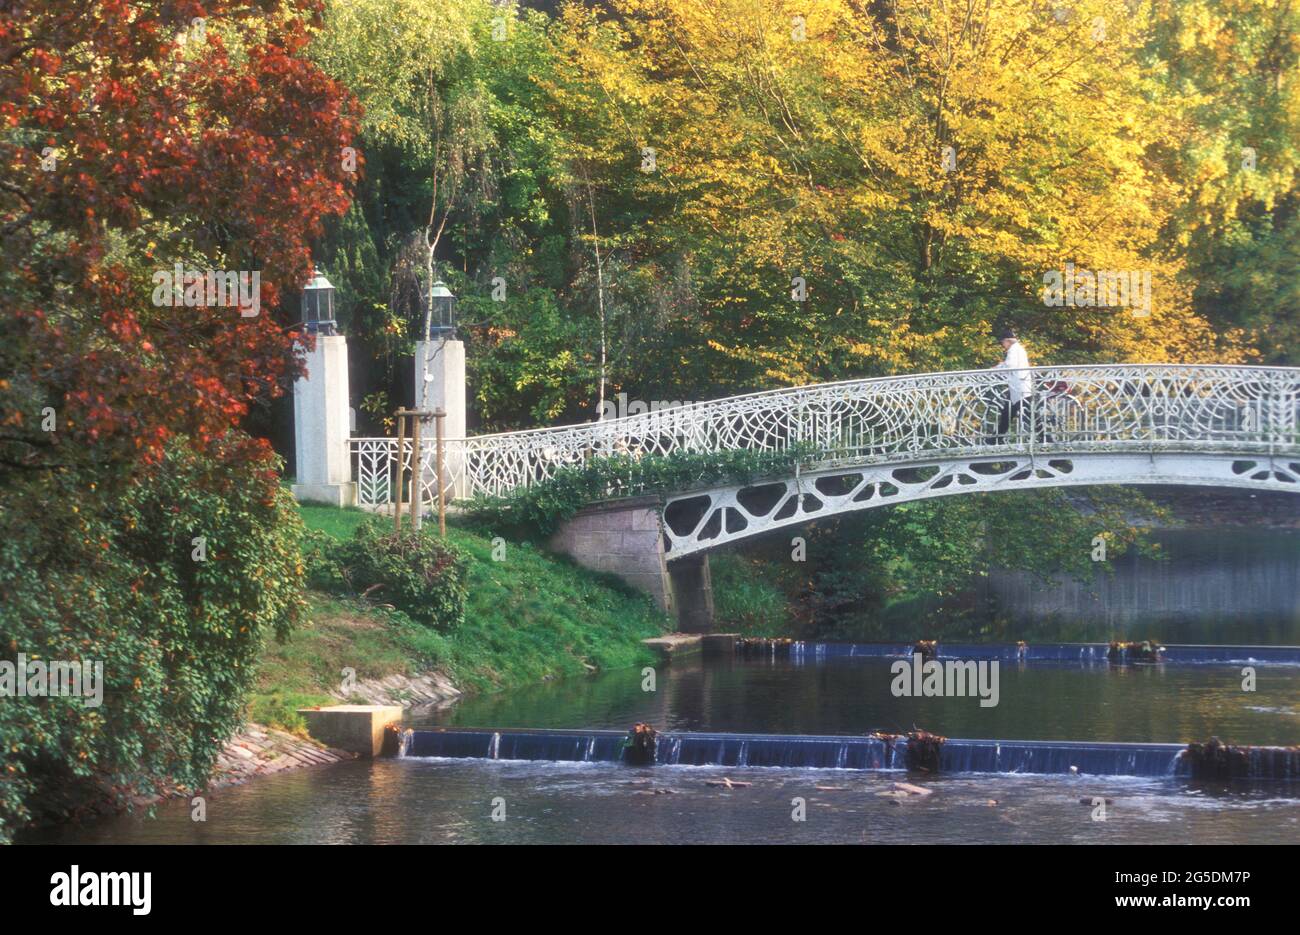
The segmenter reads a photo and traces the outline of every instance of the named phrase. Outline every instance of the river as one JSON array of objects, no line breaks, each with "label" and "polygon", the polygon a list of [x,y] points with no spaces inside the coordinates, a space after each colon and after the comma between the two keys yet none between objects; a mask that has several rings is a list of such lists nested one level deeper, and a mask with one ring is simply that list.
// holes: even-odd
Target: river
[{"label": "river", "polygon": [[[1277,782],[1238,786],[1163,778],[972,774],[917,779],[934,794],[914,801],[881,796],[901,774],[840,770],[742,769],[409,758],[352,763],[275,775],[209,795],[206,822],[193,822],[186,802],[163,803],[154,818],[132,815],[62,832],[60,840],[145,843],[730,842],[1257,842],[1300,842],[1300,790]],[[849,733],[920,726],[950,736],[1090,740],[1204,741],[1212,732],[1241,743],[1293,743],[1300,734],[1300,666],[1260,667],[1257,692],[1242,692],[1237,667],[1213,665],[1112,668],[1103,664],[1001,666],[999,705],[984,709],[975,698],[894,698],[886,659],[834,659],[820,662],[730,660],[676,664],[658,669],[655,691],[644,691],[641,670],[626,670],[467,700],[446,710],[414,717],[412,724],[626,728],[640,719],[667,729],[795,733]],[[728,789],[706,784],[726,777],[753,785]],[[1104,820],[1094,820],[1096,798],[1110,799]],[[791,819],[801,798],[805,821]]]},{"label": "river", "polygon": [[[897,772],[536,762],[411,757],[292,771],[209,794],[206,822],[193,822],[188,802],[159,804],[154,815],[123,816],[43,835],[44,840],[128,843],[595,843],[922,843],[1300,842],[1300,788],[1286,783],[1222,784],[1172,778],[966,774],[921,777]],[[984,707],[977,698],[895,697],[888,658],[696,659],[655,667],[651,686],[644,670],[629,669],[465,699],[450,707],[411,715],[412,726],[626,729],[641,720],[663,730],[795,734],[853,734],[921,728],[951,737],[1031,740],[1192,742],[1216,736],[1233,743],[1291,745],[1300,742],[1300,664],[1258,666],[1253,691],[1243,690],[1242,664],[1195,664],[1115,667],[1100,661],[1005,663],[999,669],[997,705]],[[1115,606],[1142,599],[1150,616],[1122,612],[1125,631],[1171,640],[1192,636],[1218,643],[1299,644],[1297,533],[1243,537],[1236,547],[1206,552],[1204,536],[1191,539],[1205,563],[1199,575],[1214,575],[1240,605],[1238,614],[1215,597],[1197,619],[1181,594],[1199,578],[1179,578],[1153,565],[1163,584],[1144,588],[1141,567],[1122,573],[1107,599]],[[903,799],[886,794],[900,778],[920,784],[932,794]],[[1159,591],[1178,614],[1164,617],[1151,596]],[[1268,568],[1251,579],[1250,555]],[[1068,601],[1055,601],[1051,612],[1069,614]],[[1067,623],[1055,638],[1080,638]],[[724,777],[750,785],[712,786]],[[1043,608],[1028,600],[1019,612]]]}]

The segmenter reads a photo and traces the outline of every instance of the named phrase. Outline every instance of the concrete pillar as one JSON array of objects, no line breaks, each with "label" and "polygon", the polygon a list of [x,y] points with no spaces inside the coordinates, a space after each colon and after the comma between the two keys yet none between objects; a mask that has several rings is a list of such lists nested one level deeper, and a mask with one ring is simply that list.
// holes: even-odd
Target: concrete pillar
[{"label": "concrete pillar", "polygon": [[[460,340],[416,341],[414,369],[414,408],[432,411],[440,408],[445,411],[444,430],[445,438],[462,439],[466,437],[466,377],[464,345]],[[452,445],[446,452],[446,476],[451,485],[451,495],[458,498],[468,496],[461,468],[461,452]],[[431,421],[423,427],[422,434],[432,442],[436,428]]]},{"label": "concrete pillar", "polygon": [[292,487],[293,495],[300,501],[322,502],[337,506],[353,505],[356,501],[356,486],[352,479],[351,457],[346,444],[350,434],[349,386],[346,338],[340,335],[324,336],[317,335],[314,350],[306,355],[306,376],[294,382],[295,456],[295,483]]},{"label": "concrete pillar", "polygon": [[653,495],[591,504],[560,526],[549,543],[551,549],[567,555],[586,568],[614,575],[636,589],[649,594],[661,609],[676,616],[682,632],[708,632],[712,625],[713,606],[707,556],[703,554],[668,563],[664,550],[660,519],[661,500]]}]

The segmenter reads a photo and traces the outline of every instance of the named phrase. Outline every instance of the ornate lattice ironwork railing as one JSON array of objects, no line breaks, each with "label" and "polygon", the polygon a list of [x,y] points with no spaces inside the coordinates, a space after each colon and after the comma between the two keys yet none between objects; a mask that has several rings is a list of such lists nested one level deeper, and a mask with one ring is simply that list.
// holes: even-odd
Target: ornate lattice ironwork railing
[{"label": "ornate lattice ironwork railing", "polygon": [[[1211,451],[1293,456],[1300,452],[1300,368],[1158,364],[1150,365],[1093,365],[1030,368],[1033,392],[1003,429],[998,423],[1008,400],[1008,370],[987,370],[923,374],[794,387],[653,411],[608,421],[446,440],[444,482],[449,496],[499,495],[550,477],[557,470],[595,457],[732,450],[779,451],[798,445],[812,449],[817,464],[914,462],[931,458],[1120,451]],[[392,438],[350,438],[361,505],[374,506],[391,502],[398,441]],[[425,501],[435,500],[433,440],[425,438],[422,454]]]}]

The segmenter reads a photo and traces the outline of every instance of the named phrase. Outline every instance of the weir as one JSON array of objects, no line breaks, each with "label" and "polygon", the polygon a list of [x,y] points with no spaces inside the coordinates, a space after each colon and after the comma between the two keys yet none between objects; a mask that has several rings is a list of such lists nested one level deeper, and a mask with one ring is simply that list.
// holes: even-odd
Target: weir
[{"label": "weir", "polygon": [[[984,660],[1073,663],[1107,663],[1110,646],[1106,643],[1067,643],[1003,644],[947,642],[937,643],[937,659]],[[746,658],[785,658],[808,661],[833,658],[909,658],[914,650],[914,643],[827,643],[780,640],[751,639],[736,641],[736,655]],[[1300,665],[1300,646],[1243,646],[1230,645],[1164,644],[1161,662],[1168,664]]]},{"label": "weir", "polygon": [[[712,732],[659,732],[655,750],[655,765],[686,766],[760,767],[869,770],[906,770],[908,766],[908,737],[885,735],[779,735]],[[940,773],[998,773],[1191,778],[1193,770],[1184,744],[946,739],[939,752]],[[615,730],[503,730],[446,728],[405,731],[401,756],[600,763],[623,763],[629,733]],[[1267,780],[1300,781],[1300,748],[1256,747],[1248,749],[1239,778]]]}]

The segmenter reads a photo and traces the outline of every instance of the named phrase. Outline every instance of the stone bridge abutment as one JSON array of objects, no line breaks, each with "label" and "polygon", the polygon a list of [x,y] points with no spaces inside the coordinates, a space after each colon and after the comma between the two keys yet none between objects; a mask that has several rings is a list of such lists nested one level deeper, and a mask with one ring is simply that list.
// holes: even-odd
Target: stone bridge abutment
[{"label": "stone bridge abutment", "polygon": [[706,633],[711,630],[713,619],[712,588],[707,554],[693,554],[668,562],[661,522],[662,499],[656,496],[640,496],[591,504],[562,524],[550,541],[550,548],[568,556],[584,568],[614,575],[635,589],[649,594],[661,608],[675,617],[680,632]]}]

